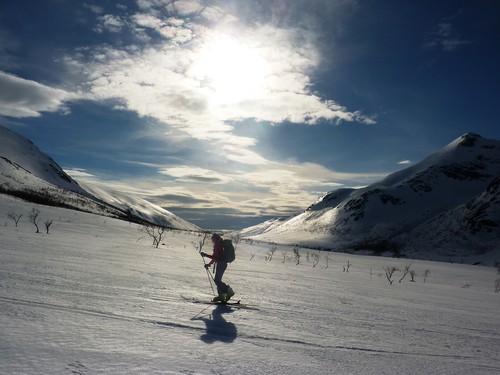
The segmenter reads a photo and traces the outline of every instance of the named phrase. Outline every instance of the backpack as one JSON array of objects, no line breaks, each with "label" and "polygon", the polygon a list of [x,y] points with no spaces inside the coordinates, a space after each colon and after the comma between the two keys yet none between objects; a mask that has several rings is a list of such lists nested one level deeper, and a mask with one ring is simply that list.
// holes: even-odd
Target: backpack
[{"label": "backpack", "polygon": [[224,260],[229,263],[235,260],[235,249],[230,239],[225,239],[223,240]]}]

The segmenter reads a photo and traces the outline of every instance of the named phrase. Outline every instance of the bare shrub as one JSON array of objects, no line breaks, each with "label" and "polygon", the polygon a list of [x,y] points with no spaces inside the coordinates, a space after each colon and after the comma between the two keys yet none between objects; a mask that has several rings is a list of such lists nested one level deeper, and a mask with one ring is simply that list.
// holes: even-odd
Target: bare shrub
[{"label": "bare shrub", "polygon": [[153,241],[153,247],[158,248],[161,242],[162,237],[165,230],[165,228],[164,227],[160,227],[149,225],[143,225],[140,229],[142,233],[143,232],[149,236]]},{"label": "bare shrub", "polygon": [[424,280],[423,282],[425,283],[428,276],[429,276],[430,272],[429,268],[428,270],[427,268],[424,273]]},{"label": "bare shrub", "polygon": [[29,215],[30,222],[34,224],[36,228],[36,233],[40,233],[38,224],[40,219],[39,220],[40,211],[38,208],[34,207],[33,207],[31,212]]},{"label": "bare shrub", "polygon": [[403,271],[403,276],[399,279],[399,283],[401,283],[403,280],[411,270],[411,264],[407,264],[406,266],[405,264],[405,267]]},{"label": "bare shrub", "polygon": [[392,285],[394,280],[392,279],[395,272],[400,270],[396,267],[392,266],[391,267],[387,266],[389,267],[384,267],[385,274],[387,279],[390,284],[391,285]]},{"label": "bare shrub", "polygon": [[415,279],[414,279],[416,275],[416,272],[414,270],[410,270],[410,274],[411,280],[409,281],[414,282],[415,282]]},{"label": "bare shrub", "polygon": [[274,254],[277,249],[276,245],[275,247],[274,245],[267,253],[266,257],[265,255],[265,260],[267,261],[271,261]]},{"label": "bare shrub", "polygon": [[46,220],[44,224],[45,224],[46,229],[46,233],[49,234],[49,229],[52,224],[52,220]]},{"label": "bare shrub", "polygon": [[22,216],[22,214],[18,214],[12,211],[13,212],[8,213],[7,216],[8,218],[12,219],[15,223],[15,227],[19,227],[18,226],[19,221]]},{"label": "bare shrub", "polygon": [[208,239],[209,234],[210,233],[206,232],[201,236],[201,238],[198,243],[197,243],[193,241],[192,243],[196,250],[201,253],[204,245],[206,241],[207,237]]},{"label": "bare shrub", "polygon": [[344,272],[348,273],[349,271],[350,266],[351,266],[350,262],[348,261],[346,266],[343,267],[343,272]]},{"label": "bare shrub", "polygon": [[294,258],[296,263],[296,265],[299,265],[300,264],[300,260],[301,256],[299,250],[299,248],[294,248],[293,250],[294,254]]},{"label": "bare shrub", "polygon": [[313,268],[315,268],[319,262],[320,258],[320,254],[318,253],[314,253],[311,255],[313,264]]}]

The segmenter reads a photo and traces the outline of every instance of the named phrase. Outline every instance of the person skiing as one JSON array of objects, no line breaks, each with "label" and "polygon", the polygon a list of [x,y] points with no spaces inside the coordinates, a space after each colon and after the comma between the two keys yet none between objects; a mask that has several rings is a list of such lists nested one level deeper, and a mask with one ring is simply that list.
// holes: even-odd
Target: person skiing
[{"label": "person skiing", "polygon": [[214,245],[212,256],[201,251],[201,255],[211,259],[209,263],[205,264],[205,268],[208,269],[211,265],[215,263],[215,274],[214,281],[217,287],[218,296],[214,297],[213,302],[226,302],[235,294],[231,287],[223,282],[222,279],[223,276],[228,264],[225,259],[224,256],[223,240],[221,236],[215,233],[214,233],[211,238]]}]

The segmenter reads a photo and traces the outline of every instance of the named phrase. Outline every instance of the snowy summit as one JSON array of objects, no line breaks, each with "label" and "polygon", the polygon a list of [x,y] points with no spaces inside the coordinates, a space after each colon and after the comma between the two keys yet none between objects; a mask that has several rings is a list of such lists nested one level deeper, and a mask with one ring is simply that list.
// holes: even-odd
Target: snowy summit
[{"label": "snowy summit", "polygon": [[381,181],[359,189],[340,189],[327,193],[302,213],[281,223],[268,223],[243,230],[240,235],[258,240],[317,247],[343,251],[350,250],[368,250],[376,253],[393,252],[399,256],[446,260],[458,258],[462,261],[471,262],[485,261],[495,253],[500,259],[500,141],[485,139],[475,133],[467,133],[419,163],[390,175]]}]

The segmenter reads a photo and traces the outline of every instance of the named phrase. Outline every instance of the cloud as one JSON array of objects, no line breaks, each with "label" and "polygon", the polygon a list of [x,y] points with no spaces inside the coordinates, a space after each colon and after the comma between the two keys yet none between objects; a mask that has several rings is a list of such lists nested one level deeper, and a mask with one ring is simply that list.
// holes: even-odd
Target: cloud
[{"label": "cloud", "polygon": [[46,86],[31,80],[28,80],[0,71],[0,115],[19,118],[28,117],[37,117],[41,115],[41,112],[54,112],[59,111],[64,112],[68,110],[64,102],[77,98],[76,95],[63,90]]},{"label": "cloud", "polygon": [[[122,32],[135,37],[127,45],[122,38],[119,43],[85,47],[66,57],[65,61],[79,89],[95,100],[117,103],[115,109],[131,110],[150,122],[161,124],[163,133],[154,138],[165,140],[165,145],[170,146],[175,138],[176,145],[188,144],[187,149],[196,149],[196,156],[182,152],[162,167],[160,159],[143,167],[158,172],[145,179],[126,175],[114,181],[105,176],[79,176],[90,181],[102,179],[102,183],[111,188],[142,196],[153,203],[168,208],[181,206],[183,211],[220,212],[225,208],[232,214],[248,217],[267,216],[286,216],[302,211],[321,194],[334,188],[364,185],[386,174],[352,174],[335,172],[315,163],[302,163],[292,160],[281,162],[270,160],[255,151],[259,139],[241,135],[237,126],[247,119],[279,125],[284,122],[305,126],[328,122],[334,125],[344,122],[375,123],[375,118],[348,108],[314,90],[311,78],[321,63],[321,55],[308,30],[256,21],[247,13],[243,19],[221,7],[203,6],[197,1],[183,1],[167,2],[159,0],[137,0],[138,9],[120,17]],[[104,28],[102,14],[95,17],[104,32],[114,33],[113,28]]]},{"label": "cloud", "polygon": [[83,4],[84,7],[89,9],[92,12],[96,14],[101,14],[105,11],[104,10],[102,7],[95,5],[93,5],[86,3]]},{"label": "cloud", "polygon": [[248,165],[266,165],[267,161],[262,157],[256,153],[248,149],[242,148],[237,145],[233,145],[225,144],[222,148],[227,159],[243,164]]},{"label": "cloud", "polygon": [[459,14],[456,14],[449,17],[445,17],[434,29],[434,30],[427,35],[423,45],[423,49],[439,49],[448,52],[454,51],[464,46],[471,44],[472,42],[468,40],[462,39],[458,32],[454,28],[453,22]]},{"label": "cloud", "polygon": [[[142,38],[148,37],[155,42],[117,47],[106,45],[81,51],[66,58],[67,65],[81,79],[79,87],[96,100],[115,99],[120,101],[122,108],[134,111],[141,116],[153,118],[194,138],[211,140],[249,146],[253,141],[233,135],[234,124],[247,118],[279,124],[285,121],[313,125],[322,120],[330,121],[334,124],[344,121],[374,124],[374,118],[348,109],[331,99],[326,99],[311,90],[310,75],[320,62],[319,53],[313,43],[296,29],[244,22],[220,8],[203,7],[199,1],[172,1],[165,7],[162,1],[142,0],[138,2],[140,12],[130,15],[128,19],[107,18],[107,24],[100,24],[102,29],[114,32],[116,28],[127,26]],[[234,159],[256,163],[258,158],[232,152],[228,154]]]},{"label": "cloud", "polygon": [[[301,163],[291,160],[287,162],[275,162],[268,159],[263,163],[230,165],[226,164],[208,163],[209,167],[192,166],[184,165],[160,167],[156,165],[143,166],[159,171],[156,175],[148,175],[147,179],[135,176],[122,176],[118,179],[107,175],[91,174],[84,170],[69,170],[68,174],[83,182],[89,182],[95,185],[140,196],[158,205],[169,209],[173,207],[182,207],[183,212],[205,210],[209,209],[214,210],[230,207],[237,216],[288,216],[302,211],[326,191],[342,187],[365,186],[370,183],[385,177],[387,173],[369,174],[336,172],[315,163]],[[190,163],[187,159],[183,163]]]},{"label": "cloud", "polygon": [[80,179],[90,181],[88,180],[93,180],[96,176],[92,174],[81,168],[71,168],[69,169],[64,169],[65,173],[66,173],[70,176],[75,179]]},{"label": "cloud", "polygon": [[[257,164],[239,169],[222,169],[218,171],[210,169],[179,167],[161,169],[162,174],[176,178],[170,183],[161,181],[161,187],[148,189],[148,199],[162,206],[182,205],[186,208],[194,209],[212,207],[223,207],[228,205],[241,214],[258,216],[265,215],[285,216],[302,211],[321,194],[326,190],[368,183],[386,176],[386,174],[361,174],[336,172],[314,163],[298,163],[291,161],[287,163],[280,163],[267,160],[264,164]],[[183,198],[176,201],[176,195]],[[182,189],[178,186],[182,181]]]},{"label": "cloud", "polygon": [[411,164],[411,161],[409,160],[402,160],[397,163],[400,165],[404,165]]},{"label": "cloud", "polygon": [[99,17],[99,23],[96,27],[95,30],[100,33],[107,31],[114,33],[118,33],[122,31],[125,26],[125,22],[121,18],[121,17],[109,14],[107,14]]},{"label": "cloud", "polygon": [[163,168],[158,171],[164,175],[170,176],[175,178],[177,182],[209,183],[211,184],[215,184],[228,182],[228,177],[218,173],[211,170],[195,167],[191,167],[184,166],[178,167]]},{"label": "cloud", "polygon": [[198,1],[194,0],[186,0],[182,1],[178,1],[170,2],[166,8],[182,17],[189,16],[198,12],[202,10],[203,8],[202,4]]}]

